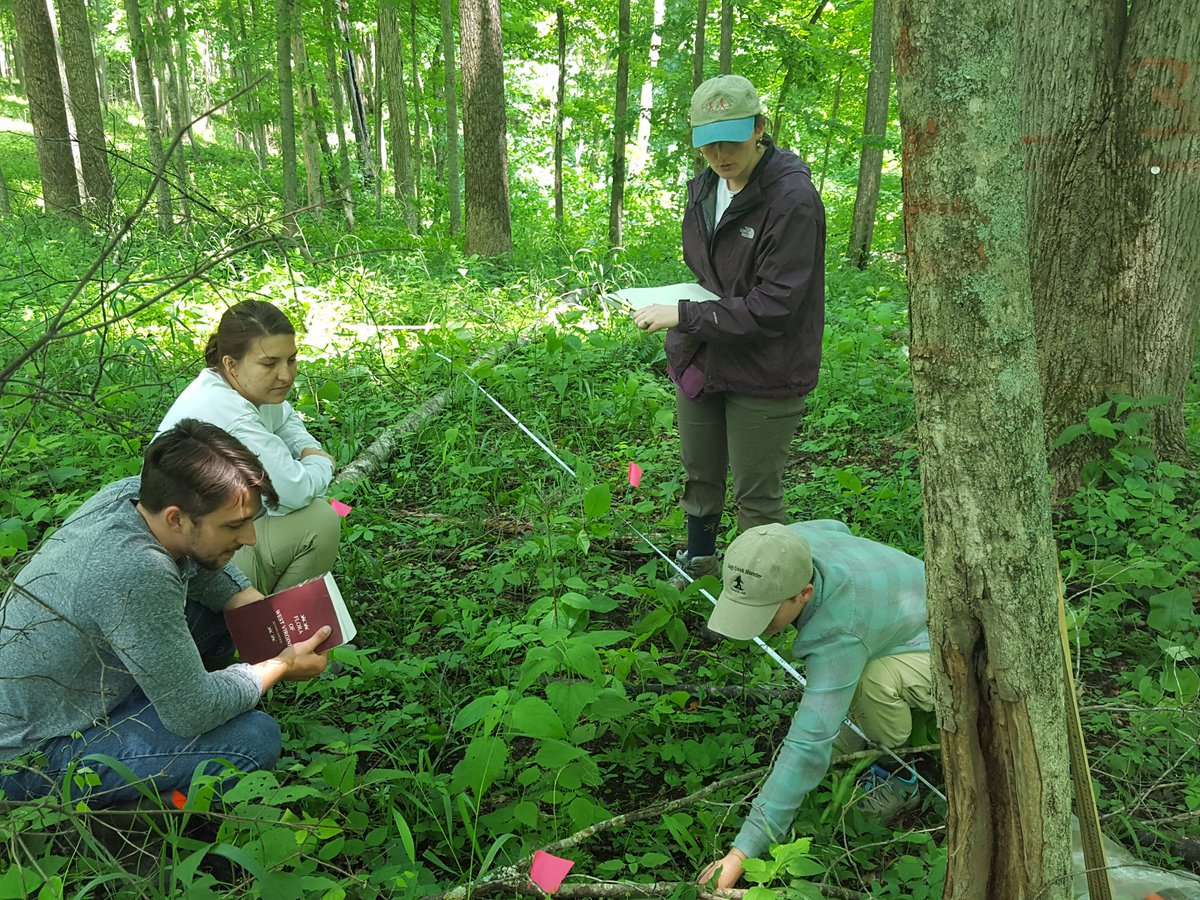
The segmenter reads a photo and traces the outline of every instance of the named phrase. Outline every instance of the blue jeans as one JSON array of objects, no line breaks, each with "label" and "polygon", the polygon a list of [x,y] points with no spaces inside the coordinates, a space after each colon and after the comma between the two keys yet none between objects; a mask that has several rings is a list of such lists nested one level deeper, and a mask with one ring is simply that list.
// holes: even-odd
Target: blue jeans
[{"label": "blue jeans", "polygon": [[[72,800],[86,798],[92,807],[132,804],[142,798],[144,792],[104,762],[84,758],[95,754],[110,757],[128,768],[143,786],[167,799],[175,789],[187,794],[194,773],[219,774],[227,762],[242,772],[273,768],[281,752],[281,736],[278,724],[270,715],[256,709],[244,712],[215,729],[190,739],[178,736],[164,726],[152,704],[140,690],[136,691],[110,712],[106,720],[76,734],[45,740],[33,753],[13,763],[0,763],[0,788],[9,800],[22,801],[49,795],[61,795],[66,788]],[[233,650],[221,616],[190,602],[187,609],[188,623],[203,658]],[[90,779],[79,777],[63,783],[73,765],[88,767],[99,779],[99,785],[82,783]],[[15,769],[14,774],[4,774],[5,769]]]}]

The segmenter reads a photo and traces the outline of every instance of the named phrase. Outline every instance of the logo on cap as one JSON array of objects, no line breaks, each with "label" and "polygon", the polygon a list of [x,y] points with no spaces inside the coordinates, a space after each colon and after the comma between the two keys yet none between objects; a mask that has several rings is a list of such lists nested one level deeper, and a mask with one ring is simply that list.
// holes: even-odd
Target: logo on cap
[{"label": "logo on cap", "polygon": [[735,577],[732,585],[733,589],[739,592],[744,592],[745,588],[742,580],[742,576],[740,574]]},{"label": "logo on cap", "polygon": [[729,108],[729,106],[724,97],[718,97],[708,102],[707,107],[707,111],[711,113],[723,111]]}]

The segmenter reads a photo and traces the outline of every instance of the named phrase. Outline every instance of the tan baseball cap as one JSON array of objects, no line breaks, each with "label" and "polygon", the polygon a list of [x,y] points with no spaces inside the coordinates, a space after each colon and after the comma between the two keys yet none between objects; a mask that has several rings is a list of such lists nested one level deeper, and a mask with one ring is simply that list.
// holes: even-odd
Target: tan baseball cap
[{"label": "tan baseball cap", "polygon": [[750,528],[733,541],[725,553],[722,575],[724,588],[708,621],[709,629],[734,639],[747,640],[758,636],[769,624],[782,603],[800,593],[813,581],[813,567],[809,543],[798,531],[781,524],[770,524]]},{"label": "tan baseball cap", "polygon": [[693,147],[700,147],[719,141],[741,142],[747,140],[753,132],[755,116],[762,113],[762,106],[758,93],[749,80],[738,75],[720,75],[704,82],[695,91],[691,99],[690,122],[693,129]]}]

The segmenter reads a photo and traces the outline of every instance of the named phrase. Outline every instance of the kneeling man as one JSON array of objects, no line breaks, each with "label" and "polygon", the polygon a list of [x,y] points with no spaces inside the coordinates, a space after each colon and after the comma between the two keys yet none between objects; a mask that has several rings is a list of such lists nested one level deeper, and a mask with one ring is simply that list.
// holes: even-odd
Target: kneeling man
[{"label": "kneeling man", "polygon": [[[823,779],[834,751],[851,752],[863,748],[863,740],[841,724],[847,715],[871,740],[888,747],[904,744],[912,733],[912,709],[932,710],[924,567],[921,561],[886,545],[852,535],[846,525],[829,519],[787,525],[771,524],[748,529],[731,544],[725,556],[722,592],[708,622],[709,629],[737,640],[775,634],[792,624],[797,630],[792,656],[805,661],[808,686],[771,772],[755,799],[729,854],[704,869],[701,884],[718,875],[718,887],[732,887],[743,874],[742,860],[758,856],[784,837],[803,798]],[[892,773],[885,763],[878,763],[865,772],[860,810],[884,818],[918,802],[917,785],[912,774]]]},{"label": "kneeling man", "polygon": [[128,804],[141,798],[138,789],[97,755],[112,758],[162,794],[187,789],[194,772],[221,773],[225,760],[244,772],[273,767],[281,751],[280,729],[272,717],[255,709],[264,692],[279,681],[311,679],[324,671],[327,656],[313,651],[328,635],[328,628],[270,660],[207,671],[204,660],[233,651],[220,611],[262,598],[230,560],[239,547],[255,543],[254,519],[278,497],[257,457],[219,427],[187,419],[152,442],[145,452],[142,474],[103,487],[45,540],[0,601],[0,791],[11,801],[57,793],[74,766],[86,766],[99,778],[70,779],[70,796],[86,797],[93,806]]}]

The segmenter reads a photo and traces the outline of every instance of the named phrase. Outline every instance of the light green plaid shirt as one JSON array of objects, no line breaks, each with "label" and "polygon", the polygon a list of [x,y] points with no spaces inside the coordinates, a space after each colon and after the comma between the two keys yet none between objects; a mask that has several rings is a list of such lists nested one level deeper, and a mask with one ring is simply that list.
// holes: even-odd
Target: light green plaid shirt
[{"label": "light green plaid shirt", "polygon": [[924,562],[886,545],[852,535],[845,524],[831,520],[816,520],[790,525],[810,542],[814,567],[814,596],[796,622],[798,633],[791,653],[804,662],[808,685],[770,775],[752,803],[752,808],[733,845],[751,858],[762,854],[772,841],[782,840],[806,794],[820,783],[829,766],[834,740],[847,713],[864,670],[869,661],[887,656],[929,650]]}]

